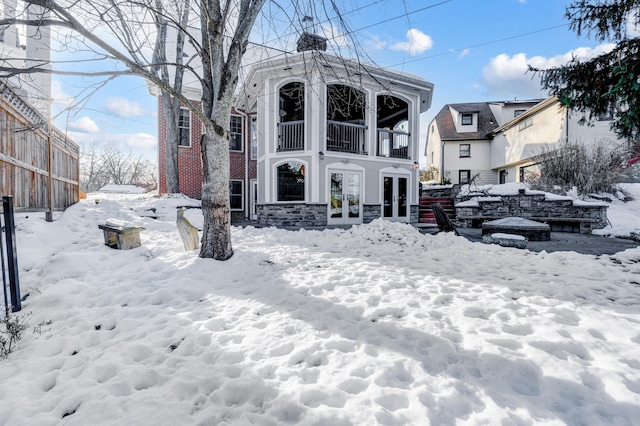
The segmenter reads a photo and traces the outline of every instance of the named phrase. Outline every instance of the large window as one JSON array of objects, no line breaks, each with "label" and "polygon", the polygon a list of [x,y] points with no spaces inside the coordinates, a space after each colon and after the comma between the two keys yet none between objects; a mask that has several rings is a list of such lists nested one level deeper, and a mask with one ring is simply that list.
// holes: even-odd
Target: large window
[{"label": "large window", "polygon": [[231,210],[244,210],[243,202],[244,198],[243,191],[243,180],[230,180],[230,202]]},{"label": "large window", "polygon": [[283,201],[287,202],[296,201],[305,201],[305,169],[304,165],[298,162],[288,162],[277,167],[277,201]]},{"label": "large window", "polygon": [[470,179],[471,179],[470,170],[459,170],[459,182],[460,184],[464,184],[469,183]]},{"label": "large window", "polygon": [[182,147],[191,147],[191,114],[189,110],[185,108],[180,108],[179,119],[178,121],[179,137],[178,145]]},{"label": "large window", "polygon": [[464,113],[462,114],[461,115],[461,124],[464,125],[473,125],[473,114],[471,113]]},{"label": "large window", "polygon": [[460,144],[459,149],[459,157],[470,157],[470,144]]},{"label": "large window", "polygon": [[232,115],[230,119],[230,134],[229,149],[232,151],[242,151],[242,139],[243,121],[241,116]]}]

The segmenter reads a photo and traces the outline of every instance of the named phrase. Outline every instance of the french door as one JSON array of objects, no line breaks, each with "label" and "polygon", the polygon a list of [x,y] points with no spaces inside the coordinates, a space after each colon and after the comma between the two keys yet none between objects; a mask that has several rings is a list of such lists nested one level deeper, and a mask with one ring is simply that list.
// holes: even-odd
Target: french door
[{"label": "french door", "polygon": [[382,217],[386,219],[394,221],[409,222],[410,209],[409,208],[409,179],[406,175],[388,174],[382,176],[383,205],[382,203]]},{"label": "french door", "polygon": [[349,170],[329,170],[329,183],[330,199],[328,215],[328,224],[354,224],[362,222],[362,202],[361,198],[362,186],[362,172]]}]

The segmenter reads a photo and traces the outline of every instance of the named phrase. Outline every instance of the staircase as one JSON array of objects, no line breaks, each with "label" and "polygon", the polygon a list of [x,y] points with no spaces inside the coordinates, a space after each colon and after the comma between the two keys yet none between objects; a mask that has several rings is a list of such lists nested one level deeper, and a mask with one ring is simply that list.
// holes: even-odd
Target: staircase
[{"label": "staircase", "polygon": [[454,202],[452,198],[446,197],[421,197],[419,203],[420,203],[419,210],[419,226],[424,227],[437,227],[436,220],[431,206],[436,203],[440,204],[449,218],[454,222],[456,217]]}]

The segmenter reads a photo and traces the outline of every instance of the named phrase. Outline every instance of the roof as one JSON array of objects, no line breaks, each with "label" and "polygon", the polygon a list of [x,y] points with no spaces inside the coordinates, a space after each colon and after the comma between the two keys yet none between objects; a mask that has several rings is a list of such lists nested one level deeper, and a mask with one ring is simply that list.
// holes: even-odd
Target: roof
[{"label": "roof", "polygon": [[[498,127],[498,123],[491,110],[488,102],[479,102],[475,103],[468,103],[446,104],[438,113],[435,118],[436,123],[440,134],[441,140],[484,140],[492,138],[489,135],[494,129]],[[478,113],[478,124],[476,132],[465,132],[461,133],[457,132],[449,107],[461,113]]]},{"label": "roof", "polygon": [[265,80],[270,77],[284,79],[309,74],[310,70],[314,69],[326,77],[344,78],[345,73],[348,77],[344,84],[359,86],[364,80],[367,84],[376,83],[385,87],[393,93],[393,87],[402,87],[406,90],[416,90],[420,95],[420,113],[430,109],[434,84],[418,76],[392,69],[379,67],[374,65],[367,65],[355,60],[342,58],[326,52],[311,50],[285,56],[275,59],[264,60],[256,63],[252,66],[241,88],[240,93],[235,103],[236,108],[246,111],[251,109],[259,95]]},{"label": "roof", "polygon": [[138,194],[145,193],[147,189],[134,185],[127,185],[111,184],[107,184],[98,190],[98,192],[105,192],[129,194]]}]

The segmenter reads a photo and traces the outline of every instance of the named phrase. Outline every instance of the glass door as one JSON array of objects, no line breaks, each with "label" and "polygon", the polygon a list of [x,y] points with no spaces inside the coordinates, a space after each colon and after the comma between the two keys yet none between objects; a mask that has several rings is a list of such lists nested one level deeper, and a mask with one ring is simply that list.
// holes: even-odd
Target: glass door
[{"label": "glass door", "polygon": [[362,183],[362,175],[360,171],[341,170],[343,171],[333,170],[329,172],[330,186],[330,199],[328,221],[329,224],[346,224],[361,223],[362,219],[361,189]]},{"label": "glass door", "polygon": [[382,217],[389,220],[409,222],[409,181],[408,177],[401,175],[383,175]]}]

